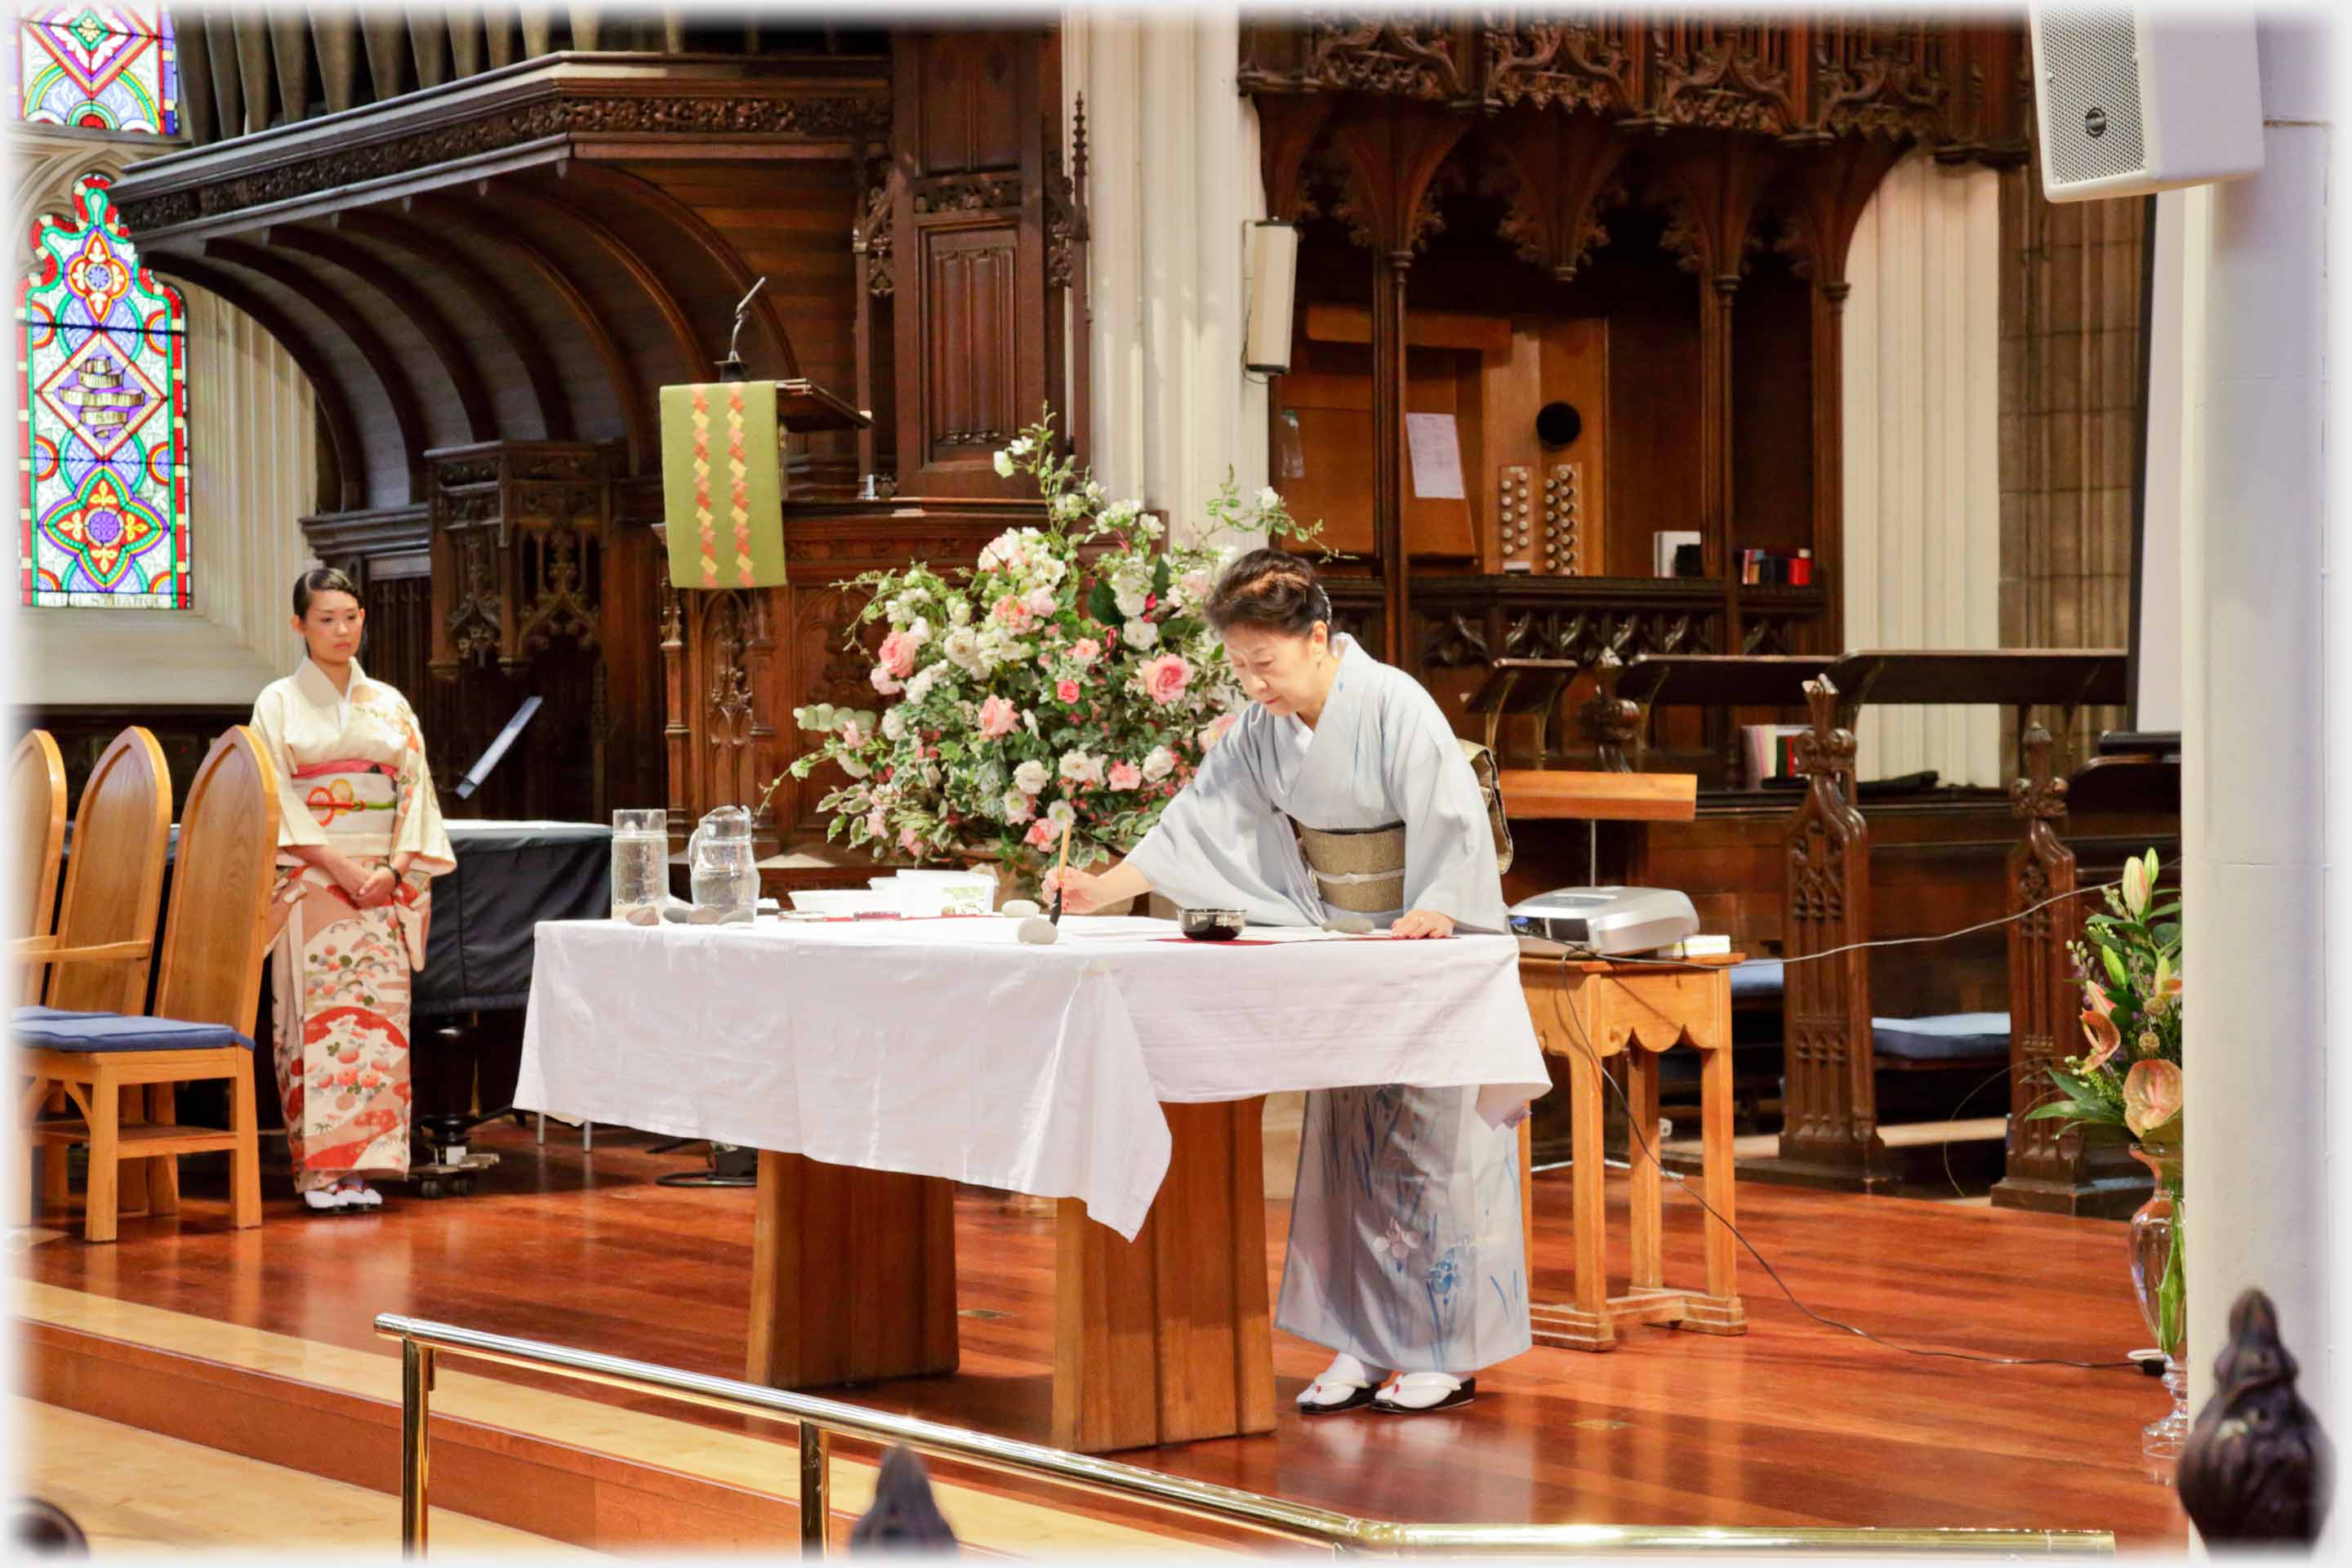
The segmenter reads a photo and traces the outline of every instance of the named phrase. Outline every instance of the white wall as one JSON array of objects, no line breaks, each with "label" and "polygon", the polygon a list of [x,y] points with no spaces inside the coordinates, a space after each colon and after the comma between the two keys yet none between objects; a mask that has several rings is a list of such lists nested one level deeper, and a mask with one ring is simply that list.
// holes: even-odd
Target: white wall
[{"label": "white wall", "polygon": [[1150,506],[1166,509],[1180,537],[1194,537],[1229,467],[1245,496],[1267,482],[1267,393],[1240,368],[1244,273],[1244,224],[1265,214],[1255,111],[1237,88],[1239,8],[1219,5],[1187,13],[1133,14],[1075,8],[1064,13],[1064,86],[1070,100],[1084,93],[1090,147],[1092,456],[1098,476],[1115,495],[1140,495]]},{"label": "white wall", "polygon": [[[296,520],[316,507],[315,440],[311,390],[290,359],[245,316],[201,290],[187,289],[193,607],[189,611],[18,609],[10,596],[16,658],[7,696],[28,706],[141,700],[161,706],[244,702],[293,663],[286,596],[291,577],[309,556]],[[14,186],[15,271],[26,265],[22,239],[36,211],[67,211],[74,181],[92,168],[120,171],[153,142],[114,137],[89,146],[19,131],[10,141],[24,174]],[[21,551],[21,527],[11,515],[11,552]]]},{"label": "white wall", "polygon": [[[1852,244],[1843,333],[1845,648],[1990,649],[2000,646],[1999,597],[1999,175],[1980,167],[1946,169],[1916,155],[1895,166],[1866,208]],[[2003,784],[1999,712],[1984,707],[1868,707],[1858,728],[1860,777],[1870,779],[1935,768],[1948,784]]]},{"label": "white wall", "polygon": [[2193,409],[2184,366],[2202,363],[2203,312],[2188,307],[2203,297],[2210,237],[2210,192],[2191,189],[2159,194],[2151,245],[2155,252],[2149,312],[2149,388],[2138,604],[2139,625],[2135,727],[2143,731],[2176,731],[2182,723],[2181,615],[2181,533],[2185,500],[2195,489]]},{"label": "white wall", "polygon": [[[2184,345],[2193,481],[2183,489],[2182,563],[2184,970],[2191,988],[2185,1016],[2186,1261],[2192,1409],[2213,1393],[2211,1367],[2239,1292],[2258,1286],[2273,1300],[2308,1402],[2342,1450],[2351,1366],[2342,1350],[2343,1297],[2330,1278],[2352,1189],[2343,1152],[2352,1105],[2352,879],[2343,861],[2352,826],[2352,595],[2339,501],[2329,495],[2332,357],[2343,350],[2341,301],[2330,300],[2331,220],[2340,223],[2345,193],[2334,137],[2328,23],[2266,14],[2258,24],[2264,163],[2258,175],[2200,191],[2190,204],[2186,320],[2205,328]],[[2342,1551],[2348,1512],[2338,1501],[2329,1531]]]}]

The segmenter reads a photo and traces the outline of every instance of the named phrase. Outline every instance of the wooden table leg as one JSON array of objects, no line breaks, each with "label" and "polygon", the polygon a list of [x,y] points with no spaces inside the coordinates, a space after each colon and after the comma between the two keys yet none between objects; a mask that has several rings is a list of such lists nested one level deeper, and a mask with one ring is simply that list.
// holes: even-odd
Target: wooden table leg
[{"label": "wooden table leg", "polygon": [[[1605,1232],[1605,1151],[1603,1142],[1602,1066],[1589,1048],[1579,1048],[1568,1054],[1570,1101],[1572,1199],[1575,1258],[1574,1304],[1531,1303],[1530,1316],[1537,1344],[1596,1352],[1613,1350],[1617,1342],[1608,1306]],[[1576,1007],[1579,999],[1570,996],[1563,1005]]]},{"label": "wooden table leg", "polygon": [[1097,1452],[1273,1430],[1275,1421],[1261,1142],[1262,1099],[1213,1104],[1163,1106],[1172,1140],[1171,1164],[1142,1229],[1131,1244],[1087,1216],[1081,1202],[1065,1198],[1059,1215],[1053,1443],[1065,1450]]},{"label": "wooden table leg", "polygon": [[946,1180],[827,1164],[798,1155],[762,1151],[759,1157],[747,1379],[773,1387],[800,1388],[954,1371],[958,1363],[952,1186]]},{"label": "wooden table leg", "polygon": [[1736,1223],[1731,1050],[1727,1026],[1718,1041],[1702,1052],[1703,1192],[1714,1214],[1704,1218],[1706,1295],[1689,1294],[1680,1327],[1695,1331],[1736,1335],[1746,1331],[1745,1311],[1736,1285],[1737,1241],[1729,1226]]},{"label": "wooden table leg", "polygon": [[1631,1168],[1629,1216],[1631,1289],[1635,1292],[1663,1289],[1662,1196],[1659,1137],[1659,1058],[1649,1050],[1637,1047],[1623,1053],[1627,1067],[1627,1098],[1632,1107],[1627,1153]]}]

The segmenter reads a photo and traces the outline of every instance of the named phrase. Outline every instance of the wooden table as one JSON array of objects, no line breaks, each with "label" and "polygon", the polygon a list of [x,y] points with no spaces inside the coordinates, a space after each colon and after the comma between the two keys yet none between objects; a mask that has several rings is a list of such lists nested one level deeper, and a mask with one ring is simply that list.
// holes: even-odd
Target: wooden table
[{"label": "wooden table", "polygon": [[[1535,1343],[1594,1352],[1614,1349],[1620,1322],[1656,1322],[1706,1333],[1742,1334],[1747,1321],[1736,1284],[1732,1078],[1729,971],[1740,954],[1687,960],[1689,967],[1523,957],[1522,982],[1543,1049],[1570,1060],[1576,1296],[1572,1304],[1532,1303]],[[1721,1221],[1705,1215],[1706,1288],[1667,1287],[1663,1279],[1657,1056],[1682,1043],[1702,1053],[1703,1194]],[[1626,1295],[1607,1295],[1603,1126],[1604,1062],[1625,1056],[1632,1125],[1650,1152],[1632,1146],[1631,1282]],[[1533,1194],[1522,1186],[1529,1215]]]},{"label": "wooden table", "polygon": [[[1170,1168],[1133,1244],[1089,1218],[1076,1199],[1059,1203],[1052,1444],[1076,1452],[1098,1452],[1273,1430],[1276,1422],[1260,1128],[1264,1097],[1222,1103],[1163,1105],[1173,1143]],[[945,1180],[827,1164],[800,1155],[761,1152],[757,1188],[748,1380],[796,1389],[951,1372],[958,1366],[952,1184]]]}]

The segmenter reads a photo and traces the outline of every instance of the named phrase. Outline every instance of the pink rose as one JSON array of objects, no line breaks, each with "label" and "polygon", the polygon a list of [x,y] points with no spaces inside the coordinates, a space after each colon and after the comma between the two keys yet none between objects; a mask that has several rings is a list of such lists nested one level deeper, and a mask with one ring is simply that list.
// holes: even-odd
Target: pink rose
[{"label": "pink rose", "polygon": [[1080,693],[1078,683],[1072,679],[1065,679],[1056,683],[1056,697],[1063,704],[1076,704]]},{"label": "pink rose", "polygon": [[2136,1062],[2126,1074],[2123,1087],[2126,1125],[2135,1138],[2143,1138],[2179,1118],[2183,1103],[2183,1077],[2179,1066],[2157,1058]]},{"label": "pink rose", "polygon": [[905,689],[903,683],[893,677],[887,666],[877,665],[869,675],[870,681],[877,692],[886,696],[898,695]]},{"label": "pink rose", "polygon": [[866,816],[865,825],[870,837],[877,839],[887,837],[887,820],[883,808],[876,807]]},{"label": "pink rose", "polygon": [[1199,742],[1204,752],[1217,743],[1224,737],[1235,721],[1235,716],[1229,713],[1221,716],[1201,729],[1198,735]]},{"label": "pink rose", "polygon": [[916,829],[910,826],[902,829],[898,840],[900,848],[910,855],[919,855],[921,847],[921,840]]},{"label": "pink rose", "polygon": [[1192,672],[1190,664],[1180,655],[1170,653],[1146,662],[1141,670],[1146,692],[1156,704],[1164,706],[1178,700],[1184,694]]},{"label": "pink rose", "polygon": [[1101,648],[1093,638],[1085,638],[1076,643],[1070,648],[1070,657],[1080,665],[1090,665],[1100,656]]},{"label": "pink rose", "polygon": [[1034,822],[1025,837],[1024,841],[1029,847],[1042,849],[1051,847],[1055,841],[1056,836],[1055,826],[1050,819],[1040,817]]},{"label": "pink rose", "polygon": [[1113,763],[1108,772],[1108,780],[1109,787],[1116,791],[1133,791],[1142,783],[1141,770],[1135,764],[1127,761]]},{"label": "pink rose", "polygon": [[884,639],[877,657],[892,676],[902,679],[913,672],[919,642],[902,631],[894,631]]},{"label": "pink rose", "polygon": [[993,618],[1015,632],[1026,631],[1034,618],[1029,607],[1019,596],[1007,595],[996,601],[992,612]]},{"label": "pink rose", "polygon": [[979,710],[980,735],[983,740],[995,740],[1011,732],[1019,725],[1019,717],[1014,706],[1002,696],[992,694],[983,700]]},{"label": "pink rose", "polygon": [[843,725],[839,732],[844,743],[852,748],[863,747],[867,738],[860,726],[854,721]]}]

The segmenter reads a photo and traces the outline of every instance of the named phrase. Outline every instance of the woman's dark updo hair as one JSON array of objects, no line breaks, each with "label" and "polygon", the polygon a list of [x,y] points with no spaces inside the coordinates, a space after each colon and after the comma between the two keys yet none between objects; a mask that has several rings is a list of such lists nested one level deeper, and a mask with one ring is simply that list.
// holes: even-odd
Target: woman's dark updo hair
[{"label": "woman's dark updo hair", "polygon": [[1309,563],[1285,552],[1266,547],[1238,557],[1223,573],[1204,611],[1211,626],[1221,635],[1235,626],[1244,626],[1299,637],[1308,637],[1318,621],[1328,626],[1333,617],[1330,602]]},{"label": "woman's dark updo hair", "polygon": [[359,599],[359,590],[351,577],[341,570],[322,567],[305,572],[298,577],[292,590],[292,605],[296,617],[304,617],[317,595],[330,592],[341,592]]}]

